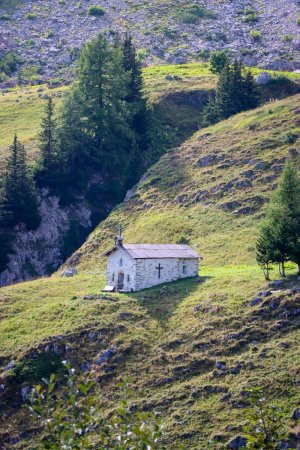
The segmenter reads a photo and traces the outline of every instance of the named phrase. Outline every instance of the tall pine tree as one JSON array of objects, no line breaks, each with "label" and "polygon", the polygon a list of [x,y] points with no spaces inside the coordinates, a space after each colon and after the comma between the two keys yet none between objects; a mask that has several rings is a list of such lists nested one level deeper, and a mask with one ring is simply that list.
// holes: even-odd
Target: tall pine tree
[{"label": "tall pine tree", "polygon": [[7,161],[3,184],[3,191],[2,198],[1,213],[3,220],[3,224],[13,226],[19,223],[25,223],[28,229],[34,229],[39,225],[40,219],[38,212],[36,192],[34,184],[31,176],[29,173],[26,162],[26,154],[24,146],[18,141],[17,137],[15,135],[13,143],[9,148],[10,154]]},{"label": "tall pine tree", "polygon": [[41,123],[41,130],[39,134],[39,141],[40,155],[35,174],[36,181],[40,184],[50,186],[54,186],[57,181],[57,175],[61,170],[58,154],[57,128],[54,116],[54,104],[52,98],[48,96],[46,103],[43,117]]}]

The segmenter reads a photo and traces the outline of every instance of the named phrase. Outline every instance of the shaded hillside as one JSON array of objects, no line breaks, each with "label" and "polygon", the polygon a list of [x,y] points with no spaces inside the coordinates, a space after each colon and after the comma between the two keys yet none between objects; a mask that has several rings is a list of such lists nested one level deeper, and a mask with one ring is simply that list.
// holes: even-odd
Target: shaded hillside
[{"label": "shaded hillside", "polygon": [[[144,411],[160,410],[166,429],[165,445],[169,449],[176,449],[180,443],[187,449],[206,449],[209,440],[214,450],[226,449],[231,439],[241,434],[245,411],[249,405],[245,392],[247,388],[258,385],[264,386],[267,396],[282,406],[286,412],[286,422],[292,434],[298,434],[290,418],[298,403],[299,369],[299,283],[296,279],[294,266],[288,268],[289,279],[275,288],[266,286],[261,272],[254,262],[254,246],[257,224],[262,215],[262,208],[275,185],[285,159],[289,155],[296,159],[299,151],[299,95],[237,116],[197,133],[181,147],[167,153],[146,175],[127,201],[114,210],[106,220],[92,234],[86,243],[71,259],[72,266],[77,260],[79,275],[69,279],[55,276],[0,289],[0,329],[1,401],[7,415],[5,424],[0,425],[0,435],[5,449],[29,449],[38,438],[37,432],[20,406],[28,388],[39,381],[35,367],[39,366],[39,373],[50,371],[45,362],[55,354],[61,359],[69,359],[79,373],[85,377],[89,374],[98,381],[107,411],[116,405],[116,381],[128,374],[132,377],[133,389],[132,407]],[[189,242],[197,247],[204,258],[199,278],[181,281],[131,294],[104,294],[99,291],[104,285],[104,267],[100,259],[101,252],[109,246],[119,223],[125,227],[125,241],[130,242]],[[113,348],[114,352],[105,363],[101,358],[103,352]]]},{"label": "shaded hillside", "polygon": [[90,236],[86,243],[70,260],[70,264],[79,263],[80,268],[93,268],[102,250],[108,248],[119,222],[126,228],[124,234],[126,242],[178,242],[183,239],[193,245],[198,244],[205,264],[220,264],[253,263],[257,224],[262,215],[262,209],[276,183],[287,156],[298,157],[300,138],[299,95],[281,101],[270,103],[256,110],[240,114],[207,129],[201,130],[179,148],[169,152],[145,175],[139,185],[128,194],[125,202],[113,211],[110,215]]}]

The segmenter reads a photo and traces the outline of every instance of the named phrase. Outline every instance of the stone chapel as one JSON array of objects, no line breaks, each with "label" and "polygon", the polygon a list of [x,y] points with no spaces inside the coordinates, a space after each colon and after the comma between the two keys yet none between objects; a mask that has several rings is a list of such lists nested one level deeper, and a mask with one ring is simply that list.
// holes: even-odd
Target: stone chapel
[{"label": "stone chapel", "polygon": [[112,291],[124,292],[137,291],[160,284],[177,280],[179,279],[198,276],[199,264],[201,257],[196,251],[187,245],[161,244],[125,244],[123,240],[121,227],[119,227],[119,234],[115,239],[115,245],[101,256],[107,257],[106,284],[104,291]]}]

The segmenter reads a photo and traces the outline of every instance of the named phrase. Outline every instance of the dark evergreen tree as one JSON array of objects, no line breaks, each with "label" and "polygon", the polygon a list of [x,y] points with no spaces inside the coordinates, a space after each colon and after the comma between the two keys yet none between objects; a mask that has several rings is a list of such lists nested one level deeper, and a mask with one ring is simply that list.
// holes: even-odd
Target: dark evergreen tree
[{"label": "dark evergreen tree", "polygon": [[208,105],[204,108],[202,119],[203,124],[206,125],[210,123],[214,123],[218,121],[229,117],[244,110],[256,107],[259,103],[259,95],[254,78],[250,72],[245,72],[241,63],[235,60],[232,65],[226,64],[221,72],[218,80],[215,101],[210,101]]},{"label": "dark evergreen tree", "polygon": [[41,126],[41,131],[39,134],[39,143],[41,154],[41,165],[43,169],[47,171],[52,169],[56,159],[57,155],[56,123],[54,117],[54,106],[52,98],[48,97],[46,101],[45,111],[45,115],[42,119]]},{"label": "dark evergreen tree", "polygon": [[[146,150],[148,148],[150,141],[149,132],[151,119],[149,110],[143,92],[143,80],[141,62],[138,60],[135,47],[133,43],[132,36],[128,33],[126,33],[122,48],[123,52],[123,60],[124,68],[128,76],[128,82],[126,99],[132,112],[132,126],[136,134],[136,143],[138,148],[142,151]],[[144,160],[146,157],[144,154]]]},{"label": "dark evergreen tree", "polygon": [[54,117],[54,104],[52,98],[48,97],[46,101],[45,109],[41,124],[41,130],[39,134],[39,141],[40,155],[35,173],[35,179],[39,185],[46,185],[52,187],[56,185],[62,170],[61,165],[62,162],[59,157],[58,151],[57,128],[56,120]]},{"label": "dark evergreen tree", "polygon": [[280,179],[278,187],[272,198],[267,210],[266,215],[257,244],[257,260],[261,265],[266,261],[278,264],[281,275],[285,278],[285,265],[286,261],[291,260],[299,265],[300,261],[300,181],[298,173],[296,169],[289,161],[285,166],[284,170]]},{"label": "dark evergreen tree", "polygon": [[124,167],[126,167],[133,139],[133,134],[130,112],[126,106],[127,84],[127,75],[123,66],[122,50],[118,47],[111,47],[104,37],[100,35],[83,46],[79,62],[78,73],[78,79],[71,90],[62,110],[59,134],[61,150],[72,178],[79,181],[84,180],[86,173],[92,170],[99,170],[105,175],[115,174],[119,171],[120,179]]},{"label": "dark evergreen tree", "polygon": [[229,58],[228,57],[225,51],[216,51],[211,55],[210,60],[210,69],[212,73],[219,75],[223,70],[225,66],[230,64]]},{"label": "dark evergreen tree", "polygon": [[10,148],[10,154],[7,161],[3,184],[3,189],[1,211],[2,221],[4,226],[12,226],[22,222],[25,223],[28,229],[34,229],[39,225],[40,219],[38,212],[35,187],[31,176],[29,173],[26,162],[26,154],[24,146],[18,141],[17,136],[15,136],[13,144]]}]

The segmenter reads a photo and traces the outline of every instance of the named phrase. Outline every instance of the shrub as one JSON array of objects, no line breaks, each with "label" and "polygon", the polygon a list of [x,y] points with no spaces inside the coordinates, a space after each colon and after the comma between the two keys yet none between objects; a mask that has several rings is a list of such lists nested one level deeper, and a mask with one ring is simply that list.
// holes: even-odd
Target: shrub
[{"label": "shrub", "polygon": [[64,372],[65,369],[60,358],[56,353],[50,351],[41,353],[36,357],[31,359],[27,359],[17,364],[14,371],[16,377],[19,382],[39,382],[44,378],[48,378],[52,373],[56,373],[56,374]]},{"label": "shrub", "polygon": [[260,40],[262,36],[262,33],[258,30],[251,30],[250,33],[251,37],[255,40]]},{"label": "shrub", "polygon": [[300,26],[300,12],[297,17],[297,25]]},{"label": "shrub", "polygon": [[95,383],[90,381],[79,381],[74,374],[74,369],[67,365],[68,373],[66,377],[67,384],[59,389],[55,375],[51,375],[49,381],[45,380],[46,386],[37,385],[32,393],[30,411],[38,422],[39,427],[43,427],[44,431],[40,447],[54,450],[63,448],[74,449],[99,448],[104,449],[145,449],[152,450],[160,448],[160,441],[163,433],[158,418],[148,413],[133,412],[129,400],[132,393],[126,381],[120,384],[120,399],[116,408],[107,417],[103,414],[104,410],[99,392],[95,392]]},{"label": "shrub", "polygon": [[11,19],[11,17],[10,16],[6,14],[2,14],[1,16],[0,14],[0,20],[3,21],[10,21]]},{"label": "shrub", "polygon": [[283,42],[291,42],[293,40],[293,36],[291,35],[286,34],[288,35],[284,35],[282,39]]},{"label": "shrub", "polygon": [[94,16],[104,16],[106,12],[105,9],[100,6],[91,6],[88,10],[88,14]]},{"label": "shrub", "polygon": [[254,23],[258,21],[258,15],[257,17],[256,13],[251,14],[247,15],[246,15],[244,19],[244,22],[247,23]]},{"label": "shrub", "polygon": [[295,143],[298,137],[297,134],[294,133],[290,131],[286,133],[283,138],[283,141],[288,144],[292,144]]},{"label": "shrub", "polygon": [[180,9],[181,10],[177,12],[177,18],[182,22],[188,24],[194,24],[198,23],[201,19],[215,19],[216,17],[215,13],[211,11],[206,10],[204,7],[196,4],[189,4],[191,5],[187,5]]},{"label": "shrub", "polygon": [[28,13],[26,16],[26,17],[28,20],[32,20],[36,19],[37,15],[36,13]]}]

